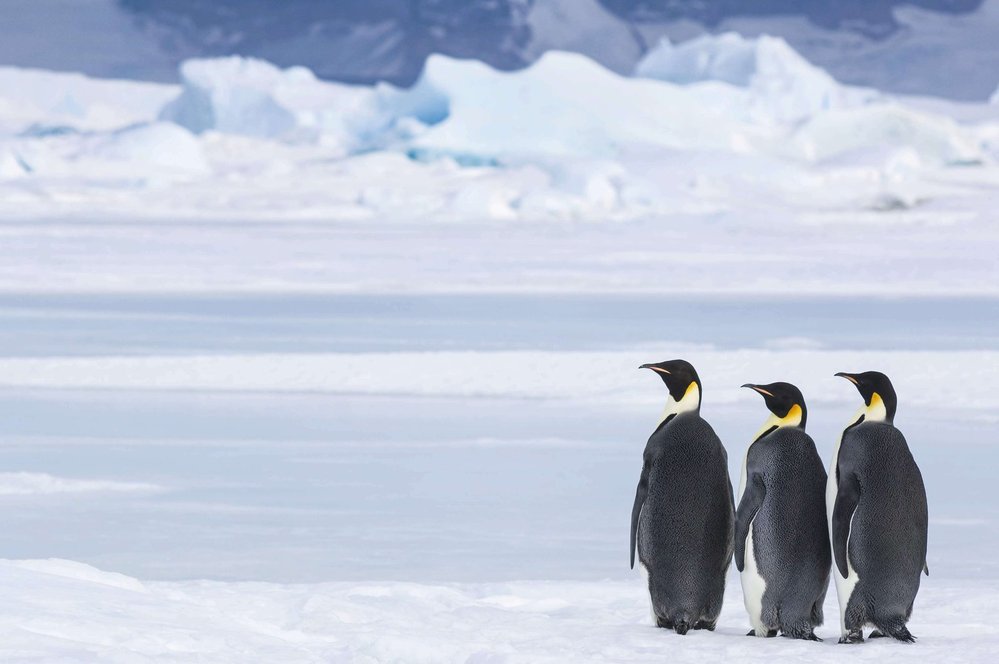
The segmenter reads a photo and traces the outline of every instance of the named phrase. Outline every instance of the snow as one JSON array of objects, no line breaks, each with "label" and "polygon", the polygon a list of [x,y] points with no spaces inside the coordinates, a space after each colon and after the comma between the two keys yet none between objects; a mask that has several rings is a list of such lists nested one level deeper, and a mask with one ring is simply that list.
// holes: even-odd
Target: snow
[{"label": "snow", "polygon": [[[920,658],[959,653],[969,661],[988,661],[998,635],[969,611],[994,611],[999,570],[989,553],[999,541],[993,502],[979,497],[994,465],[996,310],[992,301],[865,300],[854,298],[672,299],[534,295],[453,297],[133,294],[0,295],[0,422],[0,488],[27,486],[29,492],[0,491],[8,515],[1,563],[0,658],[6,661],[483,661],[622,661],[800,658],[837,661],[835,596],[828,597],[824,644],[746,639],[748,624],[733,571],[718,632],[679,637],[651,627],[641,578],[627,568],[626,525],[643,443],[662,406],[662,383],[637,365],[680,355],[695,361],[705,383],[704,413],[725,442],[734,474],[744,446],[766,413],[741,383],[789,378],[802,386],[809,401],[809,427],[824,459],[860,399],[833,371],[878,368],[890,373],[900,394],[898,421],[924,471],[931,504],[930,566],[911,621]],[[896,643],[870,642],[850,656],[874,660],[909,652]],[[941,376],[961,376],[961,398],[940,400]]]},{"label": "snow", "polygon": [[[994,369],[999,363],[999,353],[987,351],[930,351],[790,349],[717,350],[674,343],[628,352],[461,351],[323,354],[288,354],[145,357],[35,358],[0,359],[0,386],[28,388],[296,392],[366,395],[409,395],[425,397],[481,397],[511,399],[553,399],[571,393],[575,398],[636,404],[658,403],[661,395],[649,391],[649,382],[632,369],[652,356],[685,353],[708,379],[705,384],[714,403],[733,403],[747,399],[740,387],[746,375],[767,375],[773,366],[783,366],[787,380],[803,387],[816,384],[820,402],[851,406],[856,400],[852,389],[833,390],[839,383],[831,377],[846,367],[875,366],[895,378],[895,387],[911,408],[932,407],[939,402],[939,395],[925,389],[943,365],[960,376],[967,393],[954,408],[966,417],[999,410],[999,384]],[[846,406],[844,418],[853,412]],[[400,384],[399,374],[408,377]]]},{"label": "snow", "polygon": [[760,217],[832,210],[854,215],[872,210],[893,212],[940,201],[946,215],[963,214],[984,193],[978,183],[999,181],[995,164],[999,131],[985,104],[976,109],[889,98],[839,84],[775,38],[744,39],[726,34],[674,46],[664,42],[638,67],[642,78],[623,77],[580,55],[550,51],[523,72],[499,72],[477,62],[433,56],[412,88],[348,86],[320,81],[302,66],[282,69],[263,61],[239,57],[186,61],[181,68],[181,87],[88,79],[78,75],[3,69],[0,80],[23,92],[17,102],[0,103],[0,201],[24,216],[51,217],[95,206],[119,216],[148,218],[150,214],[201,218],[240,214],[347,221],[416,217],[438,221],[477,219],[505,221],[630,220],[684,214],[704,216],[762,208]]},{"label": "snow", "polygon": [[[238,662],[249,661],[318,662],[559,662],[570,654],[576,662],[662,661],[693,662],[731,658],[749,662],[768,662],[780,657],[821,662],[842,661],[844,646],[836,646],[834,625],[817,629],[825,643],[746,639],[743,613],[730,583],[718,631],[679,637],[647,625],[647,600],[632,582],[520,582],[487,584],[329,583],[286,586],[272,584],[199,582],[143,583],[66,561],[0,561],[0,582],[6,601],[0,617],[0,632],[8,661],[77,661]],[[966,617],[999,611],[999,588],[995,583],[940,585],[928,580],[918,599],[912,630],[921,639],[915,647],[874,640],[847,653],[866,662],[916,653],[922,659],[987,661],[999,643],[998,629],[987,623],[969,623]],[[827,600],[826,615],[831,615],[833,601]]]},{"label": "snow", "polygon": [[77,75],[2,68],[0,93],[0,208],[34,217],[53,217],[95,207],[120,217],[149,218],[151,214],[197,218],[244,214],[259,218],[302,218],[343,221],[419,218],[446,222],[469,219],[506,221],[631,220],[686,214],[707,218],[732,211],[759,211],[760,218],[834,212],[853,217],[870,211],[893,212],[934,204],[948,218],[964,215],[999,177],[996,165],[999,125],[985,103],[972,107],[893,98],[841,85],[775,38],[744,39],[728,33],[675,46],[665,41],[639,65],[639,78],[622,76],[580,55],[550,51],[524,71],[502,73],[477,62],[434,56],[412,88],[350,86],[322,81],[302,66],[282,69],[261,60],[237,57],[185,61],[179,86],[96,80]]},{"label": "snow", "polygon": [[676,149],[695,147],[708,150],[736,149],[750,141],[751,129],[742,128],[673,86],[621,77],[585,57],[570,53],[548,52],[526,70],[512,74],[495,71],[481,64],[432,55],[412,93],[427,101],[427,110],[417,114],[417,119],[433,121],[432,109],[446,108],[446,118],[412,141],[413,148],[434,154],[468,156],[484,160],[500,158],[518,153],[535,154],[607,156],[616,154],[621,148],[636,144]]},{"label": "snow", "polygon": [[27,132],[39,133],[49,130],[64,128],[75,130],[111,130],[150,118],[172,97],[177,94],[177,86],[141,82],[97,79],[73,73],[63,73],[11,67],[0,67],[0,134]]},{"label": "snow", "polygon": [[[860,400],[835,371],[883,370],[900,392],[899,423],[924,471],[931,505],[930,569],[912,624],[919,646],[871,642],[852,653],[865,660],[905,653],[986,661],[997,646],[995,629],[975,617],[999,609],[996,503],[980,492],[993,479],[999,360],[999,230],[994,222],[999,126],[993,106],[898,98],[844,87],[776,41],[722,38],[657,50],[659,73],[683,81],[621,76],[581,56],[552,52],[521,73],[436,57],[413,88],[341,86],[317,80],[309,71],[241,58],[188,61],[181,86],[158,86],[26,70],[0,69],[0,500],[5,507],[0,656],[2,661],[589,661],[841,659],[835,645],[750,640],[734,571],[719,632],[678,638],[649,626],[645,593],[627,567],[626,525],[642,448],[664,398],[661,383],[637,365],[678,356],[693,360],[705,383],[704,413],[728,447],[734,477],[741,451],[765,414],[741,383],[791,379],[809,399],[809,427],[824,459]],[[835,637],[835,597],[829,596],[823,637]]]},{"label": "snow", "polygon": [[157,123],[135,125],[116,131],[98,141],[85,155],[100,160],[126,163],[132,168],[172,171],[187,171],[197,173],[207,173],[210,169],[202,146],[191,133],[173,123],[155,122]]},{"label": "snow", "polygon": [[703,36],[675,45],[665,38],[635,65],[634,76],[687,85],[711,81],[718,81],[747,90],[747,98],[742,101],[752,116],[779,122],[793,122],[810,117],[824,110],[861,105],[875,100],[874,92],[842,86],[823,70],[810,64],[780,38],[765,36],[748,40],[732,32],[713,36]]},{"label": "snow", "polygon": [[343,85],[319,81],[308,68],[296,67],[282,69],[262,60],[233,56],[219,59],[196,59],[185,61],[180,68],[182,94],[161,108],[160,119],[174,122],[197,133],[213,130],[224,133],[297,142],[322,140],[333,153],[346,153],[367,147],[365,137],[369,114],[376,111],[374,89]]},{"label": "snow", "polygon": [[160,488],[146,483],[91,480],[85,480],[57,477],[44,473],[15,472],[17,473],[0,472],[0,496],[88,492],[143,491],[154,491]]}]

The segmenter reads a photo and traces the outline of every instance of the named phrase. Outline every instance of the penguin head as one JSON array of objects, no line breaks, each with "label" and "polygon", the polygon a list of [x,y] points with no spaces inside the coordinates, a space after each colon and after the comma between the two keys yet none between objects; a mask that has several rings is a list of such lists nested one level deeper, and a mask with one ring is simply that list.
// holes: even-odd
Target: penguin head
[{"label": "penguin head", "polygon": [[675,413],[699,410],[701,395],[700,380],[696,371],[690,363],[684,360],[678,359],[658,363],[642,364],[639,369],[649,369],[657,373],[666,385],[669,395],[667,406],[667,413]]},{"label": "penguin head", "polygon": [[741,387],[752,389],[763,396],[767,407],[777,421],[776,426],[796,426],[804,429],[806,424],[807,410],[802,393],[796,386],[785,382],[775,382],[768,384],[745,384]]},{"label": "penguin head", "polygon": [[858,373],[837,372],[836,376],[845,378],[854,384],[857,388],[865,402],[865,408],[861,411],[864,421],[877,421],[892,422],[896,411],[897,401],[896,394],[891,382],[885,374],[873,371]]}]

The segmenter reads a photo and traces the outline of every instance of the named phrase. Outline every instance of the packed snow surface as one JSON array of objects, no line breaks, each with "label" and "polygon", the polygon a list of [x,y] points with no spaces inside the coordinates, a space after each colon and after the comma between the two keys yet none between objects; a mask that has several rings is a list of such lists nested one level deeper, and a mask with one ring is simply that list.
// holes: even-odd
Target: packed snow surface
[{"label": "packed snow surface", "polygon": [[[967,616],[999,612],[999,587],[994,583],[926,584],[917,601],[917,616],[909,625],[920,639],[915,647],[880,640],[846,649],[835,644],[835,626],[817,629],[825,643],[746,638],[742,605],[731,581],[717,631],[678,636],[647,624],[647,602],[636,582],[526,582],[431,585],[408,583],[328,583],[284,586],[264,583],[144,582],[61,559],[38,561],[0,561],[0,587],[6,599],[0,613],[0,652],[6,661],[210,662],[430,662],[631,662],[699,662],[725,659],[743,662],[771,662],[777,659],[840,662],[847,656],[862,662],[911,657],[941,661],[988,661],[999,645],[999,629],[987,622],[968,622]],[[835,616],[833,601],[827,601],[826,616]]]},{"label": "packed snow surface", "polygon": [[[795,380],[809,399],[809,428],[824,459],[861,399],[834,371],[879,368],[890,373],[899,392],[899,423],[923,470],[931,500],[930,566],[910,625],[921,641],[914,647],[875,641],[853,650],[852,657],[947,656],[986,662],[998,635],[969,611],[994,611],[999,569],[990,553],[999,542],[994,503],[980,494],[994,467],[996,309],[992,300],[736,297],[725,299],[589,296],[497,296],[91,295],[0,295],[0,422],[0,498],[5,508],[5,561],[1,562],[0,659],[7,661],[360,661],[632,661],[803,658],[838,661],[835,597],[828,597],[822,644],[747,639],[739,584],[733,572],[718,632],[680,637],[651,627],[641,578],[627,567],[627,523],[643,445],[666,397],[660,380],[637,364],[681,355],[696,363],[705,385],[704,414],[725,442],[734,476],[748,438],[767,414],[758,396],[737,386],[749,381]],[[941,376],[959,378],[959,392],[940,400]]]}]

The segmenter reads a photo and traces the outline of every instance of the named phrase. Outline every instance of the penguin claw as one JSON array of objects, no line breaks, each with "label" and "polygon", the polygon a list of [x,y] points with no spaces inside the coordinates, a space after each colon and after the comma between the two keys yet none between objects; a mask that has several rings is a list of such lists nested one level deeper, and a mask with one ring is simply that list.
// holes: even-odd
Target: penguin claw
[{"label": "penguin claw", "polygon": [[838,643],[843,644],[852,644],[863,643],[864,641],[863,633],[859,630],[855,630],[850,632],[844,636],[839,639]]},{"label": "penguin claw", "polygon": [[[766,634],[764,638],[772,638],[776,637],[778,633],[777,630],[769,630]],[[757,637],[755,630],[751,630],[745,636]]]}]

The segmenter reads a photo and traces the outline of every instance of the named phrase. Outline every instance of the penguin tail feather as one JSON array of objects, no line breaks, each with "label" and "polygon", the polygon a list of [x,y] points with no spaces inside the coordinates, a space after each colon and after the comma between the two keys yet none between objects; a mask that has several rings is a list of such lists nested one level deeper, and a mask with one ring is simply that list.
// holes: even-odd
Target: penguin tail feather
[{"label": "penguin tail feather", "polygon": [[690,627],[689,623],[685,620],[680,620],[674,623],[674,630],[676,634],[680,635],[684,635],[688,632]]}]

